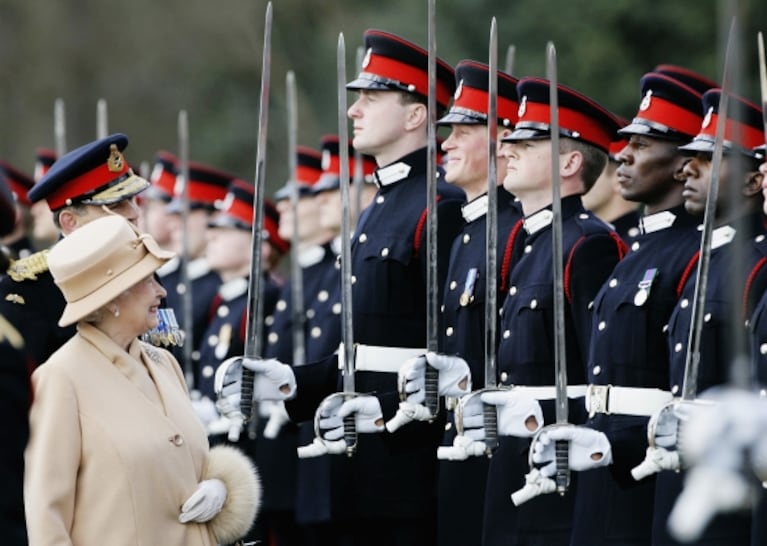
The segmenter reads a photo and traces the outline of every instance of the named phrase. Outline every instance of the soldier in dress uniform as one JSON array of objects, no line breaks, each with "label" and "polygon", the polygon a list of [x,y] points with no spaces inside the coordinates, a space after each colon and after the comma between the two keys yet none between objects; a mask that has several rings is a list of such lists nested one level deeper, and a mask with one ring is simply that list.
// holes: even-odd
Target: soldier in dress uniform
[{"label": "soldier in dress uniform", "polygon": [[[208,313],[221,281],[219,275],[211,269],[205,257],[207,225],[216,211],[216,205],[224,201],[230,181],[237,177],[229,173],[197,162],[189,162],[188,212],[186,225],[182,225],[182,213],[184,188],[178,182],[174,188],[174,195],[167,207],[171,232],[171,248],[178,256],[157,271],[167,292],[167,306],[173,309],[178,321],[184,321],[184,294],[187,288],[182,281],[182,260],[186,260],[192,298],[192,332],[186,332],[186,342],[192,343],[192,362],[183,362],[183,355],[177,347],[174,352],[184,369],[190,367],[193,371],[193,388],[204,381],[212,381],[213,369],[206,369],[210,376],[205,375],[199,365],[199,348],[203,333],[208,324]],[[199,406],[195,406],[206,420],[216,414],[212,405],[207,405],[211,412],[207,413]],[[184,235],[188,237],[188,255],[184,256]],[[183,329],[188,325],[180,324]]]},{"label": "soldier in dress uniform", "polygon": [[[335,135],[325,135],[322,139],[322,174],[312,189],[318,208],[320,227],[332,234],[332,238],[322,245],[323,253],[316,252],[317,263],[304,268],[305,352],[307,362],[316,362],[334,353],[342,340],[341,325],[341,274],[340,267],[342,206],[341,202],[339,138]],[[338,482],[342,478],[341,463],[335,456],[326,454],[318,457],[298,458],[297,472],[296,517],[304,532],[304,543],[308,546],[335,545],[343,535],[338,526],[337,513]],[[373,199],[376,189],[372,175],[376,167],[374,158],[361,154],[362,180],[359,208],[365,209]],[[312,443],[315,435],[312,421],[298,423],[298,446],[304,446]],[[350,182],[357,166],[351,142],[348,149]],[[356,202],[355,185],[350,187],[350,205]]]},{"label": "soldier in dress uniform", "polygon": [[142,210],[141,229],[152,235],[157,243],[163,248],[167,249],[172,246],[171,237],[171,224],[167,208],[173,197],[178,173],[177,167],[178,159],[169,152],[162,150],[156,153],[154,164],[150,176],[151,186],[142,194],[141,203]]},{"label": "soldier in dress uniform", "polygon": [[[763,210],[762,181],[758,169],[761,158],[753,151],[764,139],[761,109],[749,101],[731,94],[729,98],[722,165],[720,172],[712,238],[697,382],[698,392],[728,382],[733,355],[746,353],[747,348],[733,346],[732,328],[742,328],[743,322],[732,323],[735,308],[744,320],[751,315],[747,302],[764,291],[767,271],[755,246],[757,237],[765,235]],[[694,155],[685,167],[685,208],[699,219],[703,215],[712,174],[712,159],[721,90],[713,89],[705,93],[702,99],[704,118],[699,135],[680,149]],[[670,382],[668,387],[674,396],[680,396],[684,381],[692,310],[696,285],[696,268],[694,263],[685,277],[680,298],[668,322],[668,348],[670,355]],[[679,544],[668,534],[667,525],[669,514],[682,487],[685,472],[679,472],[679,462],[670,461],[657,476],[653,524],[653,544]],[[719,516],[713,520],[696,544],[750,544],[750,514]],[[662,448],[675,449],[674,433],[669,444],[661,444]],[[742,254],[736,258],[736,245],[742,245]],[[738,259],[741,266],[733,268],[733,259]],[[732,288],[734,282],[739,288],[737,294]],[[745,342],[746,336],[744,331],[739,340]]]},{"label": "soldier in dress uniform", "polygon": [[0,161],[0,170],[5,176],[6,181],[15,198],[18,220],[13,231],[2,238],[2,245],[6,247],[13,258],[24,258],[34,253],[33,243],[30,237],[31,225],[32,220],[30,210],[31,203],[27,196],[27,192],[35,184],[33,179],[7,162]]},{"label": "soldier in dress uniform", "polygon": [[[149,186],[149,182],[138,176],[131,170],[122,152],[128,144],[128,137],[122,134],[115,134],[90,143],[63,155],[27,194],[31,202],[46,201],[57,225],[64,236],[95,218],[110,214],[120,214],[135,224],[140,213],[134,197]],[[0,313],[7,318],[22,335],[26,349],[35,363],[40,364],[74,334],[74,327],[60,328],[57,323],[65,304],[63,296],[54,283],[47,266],[47,249],[13,262],[6,277],[0,278]]]},{"label": "soldier in dress uniform", "polygon": [[[456,65],[456,90],[452,107],[437,123],[451,128],[450,134],[440,146],[445,153],[445,181],[465,191],[467,201],[462,207],[463,229],[453,243],[442,305],[438,346],[440,353],[461,357],[468,363],[474,385],[484,385],[486,322],[485,296],[487,278],[486,263],[486,239],[488,200],[488,90],[489,66],[475,61],[465,60]],[[441,460],[439,464],[438,519],[439,544],[443,546],[475,543],[481,537],[488,461],[484,455],[466,460],[464,453],[459,453],[455,461]],[[502,273],[508,266],[503,257],[510,235],[521,228],[522,213],[513,196],[501,186],[497,191],[498,270],[491,275],[498,285],[498,295],[502,294]],[[516,90],[517,79],[499,71],[497,75],[498,146],[501,138],[510,135],[517,118],[518,104]],[[448,403],[448,423],[441,445],[452,446],[455,436],[452,407]],[[500,184],[506,171],[506,158],[499,153],[497,170]]]},{"label": "soldier in dress uniform", "polygon": [[[592,212],[599,218],[611,225],[629,247],[639,233],[639,220],[641,215],[637,203],[625,199],[621,193],[621,188],[617,174],[618,168],[621,164],[618,155],[624,148],[628,142],[628,137],[621,135],[616,135],[616,139],[610,145],[607,165],[595,184],[582,198],[584,207]],[[626,126],[630,123],[620,117],[619,122],[620,126]]]},{"label": "soldier in dress uniform", "polygon": [[[375,157],[378,169],[373,173],[380,190],[359,220],[352,243],[352,314],[356,353],[356,389],[363,394],[337,407],[323,404],[332,423],[342,411],[354,413],[359,434],[356,455],[343,461],[344,477],[338,505],[339,522],[346,533],[350,544],[381,545],[430,545],[436,542],[435,498],[436,482],[436,460],[434,453],[442,434],[440,419],[432,423],[410,423],[393,434],[383,431],[384,420],[393,417],[399,406],[397,371],[406,359],[425,353],[427,280],[426,224],[428,54],[425,50],[396,35],[378,30],[365,31],[366,53],[360,74],[346,88],[359,91],[358,99],[347,109],[354,127],[354,149]],[[257,372],[258,395],[282,398],[295,394],[297,383],[299,395],[285,404],[292,420],[310,420],[326,396],[337,391],[341,383],[337,356],[314,364],[294,368],[269,361],[243,359],[243,365]],[[461,226],[460,207],[464,199],[464,193],[439,181],[437,212],[439,230],[437,256],[439,294],[444,283],[450,246]],[[436,72],[436,101],[441,109],[446,109],[455,86],[453,70],[439,59]],[[339,432],[333,427],[331,437]]]},{"label": "soldier in dress uniform", "polygon": [[[649,73],[640,78],[641,102],[633,121],[619,132],[630,140],[619,154],[618,176],[623,198],[643,205],[644,213],[639,223],[640,233],[632,243],[629,254],[618,264],[607,282],[588,305],[593,311],[587,366],[589,386],[587,405],[590,413],[584,435],[592,435],[612,447],[612,466],[580,474],[574,514],[573,542],[588,544],[642,544],[650,541],[650,533],[654,479],[648,478],[637,483],[629,472],[641,460],[647,447],[646,432],[647,416],[661,403],[671,397],[667,392],[668,355],[666,350],[665,327],[678,296],[678,284],[698,246],[697,221],[685,211],[683,204],[684,165],[688,159],[677,148],[695,135],[702,119],[699,92],[663,74]],[[636,392],[647,407],[622,409],[636,414],[618,415],[622,410],[617,401],[625,391],[627,397]],[[609,457],[599,457],[595,464],[607,465]],[[605,399],[614,405],[609,407],[598,402]]]},{"label": "soldier in dress uniform", "polygon": [[[42,249],[47,248],[55,243],[59,236],[59,231],[53,220],[53,216],[45,201],[43,200],[31,204],[30,211],[33,220],[32,233],[31,233],[36,249]],[[34,167],[33,179],[35,183],[39,182],[56,160],[56,153],[52,150],[45,148],[39,148],[36,152],[36,157]]]},{"label": "soldier in dress uniform", "polygon": [[[23,498],[24,452],[29,435],[28,413],[31,402],[31,390],[30,375],[32,364],[23,351],[24,341],[21,335],[6,318],[0,315],[0,410],[4,416],[3,447],[0,451],[0,474],[3,487],[0,493],[0,535],[7,546],[27,546],[27,542]],[[4,178],[0,172],[0,236],[12,232],[15,226],[15,200]]]}]

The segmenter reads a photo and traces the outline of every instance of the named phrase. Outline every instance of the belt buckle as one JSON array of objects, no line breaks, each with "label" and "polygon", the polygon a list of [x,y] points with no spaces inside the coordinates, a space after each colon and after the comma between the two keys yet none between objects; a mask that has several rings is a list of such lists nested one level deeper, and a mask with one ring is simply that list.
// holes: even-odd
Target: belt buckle
[{"label": "belt buckle", "polygon": [[609,392],[612,385],[598,385],[590,384],[587,389],[587,397],[589,414],[589,418],[593,418],[596,413],[609,414],[608,404],[609,398]]}]

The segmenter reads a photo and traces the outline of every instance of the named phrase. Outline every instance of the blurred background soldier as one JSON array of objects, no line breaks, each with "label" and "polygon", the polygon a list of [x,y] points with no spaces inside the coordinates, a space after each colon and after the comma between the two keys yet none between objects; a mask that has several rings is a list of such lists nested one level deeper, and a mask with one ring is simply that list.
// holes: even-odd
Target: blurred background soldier
[{"label": "blurred background soldier", "polygon": [[140,201],[142,210],[141,223],[141,230],[151,234],[159,245],[163,248],[168,249],[172,248],[171,231],[172,221],[169,221],[170,215],[168,211],[168,205],[172,200],[177,177],[177,158],[169,152],[162,150],[156,154],[154,163],[149,180],[151,185],[142,195]]},{"label": "blurred background soldier", "polygon": [[[36,250],[40,250],[50,247],[59,238],[60,234],[59,230],[54,222],[54,218],[49,209],[45,201],[41,200],[31,204],[30,211],[33,221],[32,236]],[[38,183],[51,167],[56,159],[56,153],[51,149],[41,148],[36,151],[36,155],[33,178],[34,182]]]},{"label": "blurred background soldier", "polygon": [[[128,137],[122,134],[115,134],[76,149],[61,157],[29,192],[28,197],[32,203],[45,200],[57,226],[64,236],[95,218],[111,214],[120,214],[135,224],[140,216],[135,196],[148,187],[149,183],[131,170],[122,152],[127,147]],[[40,364],[74,334],[74,326],[60,328],[57,323],[65,304],[64,298],[54,283],[47,266],[47,250],[43,250],[13,263],[6,277],[0,278],[0,314],[4,315],[23,336],[26,349],[35,363]]]},{"label": "blurred background soldier", "polygon": [[32,219],[30,211],[31,203],[27,195],[28,190],[34,185],[33,179],[5,161],[0,161],[0,170],[5,176],[6,182],[15,198],[18,219],[14,230],[2,238],[2,244],[10,251],[10,255],[14,258],[25,258],[33,253],[33,242],[30,236],[32,229]]}]

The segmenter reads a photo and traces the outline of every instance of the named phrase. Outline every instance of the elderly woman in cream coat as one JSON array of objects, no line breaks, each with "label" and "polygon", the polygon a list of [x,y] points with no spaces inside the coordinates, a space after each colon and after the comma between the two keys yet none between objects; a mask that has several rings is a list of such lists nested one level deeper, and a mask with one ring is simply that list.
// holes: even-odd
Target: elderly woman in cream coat
[{"label": "elderly woman in cream coat", "polygon": [[165,291],[152,274],[173,255],[160,249],[150,235],[139,235],[123,217],[111,216],[92,221],[60,241],[49,253],[48,262],[51,273],[68,302],[59,324],[77,324],[78,333],[33,374],[34,398],[30,416],[31,435],[26,453],[25,504],[30,544],[37,546],[73,544],[79,546],[160,545],[207,546],[231,542],[245,534],[255,517],[260,499],[260,484],[255,470],[247,458],[231,447],[209,448],[206,434],[193,409],[179,365],[169,353],[140,341],[138,336],[157,325],[157,310]]}]

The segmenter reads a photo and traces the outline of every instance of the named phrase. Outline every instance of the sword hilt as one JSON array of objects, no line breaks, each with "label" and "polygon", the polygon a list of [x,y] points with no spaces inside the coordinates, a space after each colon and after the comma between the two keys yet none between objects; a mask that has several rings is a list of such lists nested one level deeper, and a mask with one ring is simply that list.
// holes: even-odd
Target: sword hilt
[{"label": "sword hilt", "polygon": [[255,372],[243,366],[242,368],[241,383],[241,391],[240,408],[245,423],[250,422],[253,414],[253,399],[255,376]]},{"label": "sword hilt", "polygon": [[346,446],[346,456],[351,457],[355,454],[357,446],[357,434],[355,416],[352,414],[343,418],[344,435],[344,439]]},{"label": "sword hilt", "polygon": [[485,454],[490,458],[499,445],[498,438],[497,407],[495,405],[483,403],[483,421],[485,432],[485,437],[484,442],[486,446]]},{"label": "sword hilt", "polygon": [[557,440],[555,443],[555,452],[556,472],[555,477],[556,491],[562,496],[566,493],[569,487],[570,481],[569,454],[569,442],[566,440]]},{"label": "sword hilt", "polygon": [[429,411],[433,420],[439,411],[440,406],[439,401],[439,371],[426,362],[424,381],[424,405]]}]

